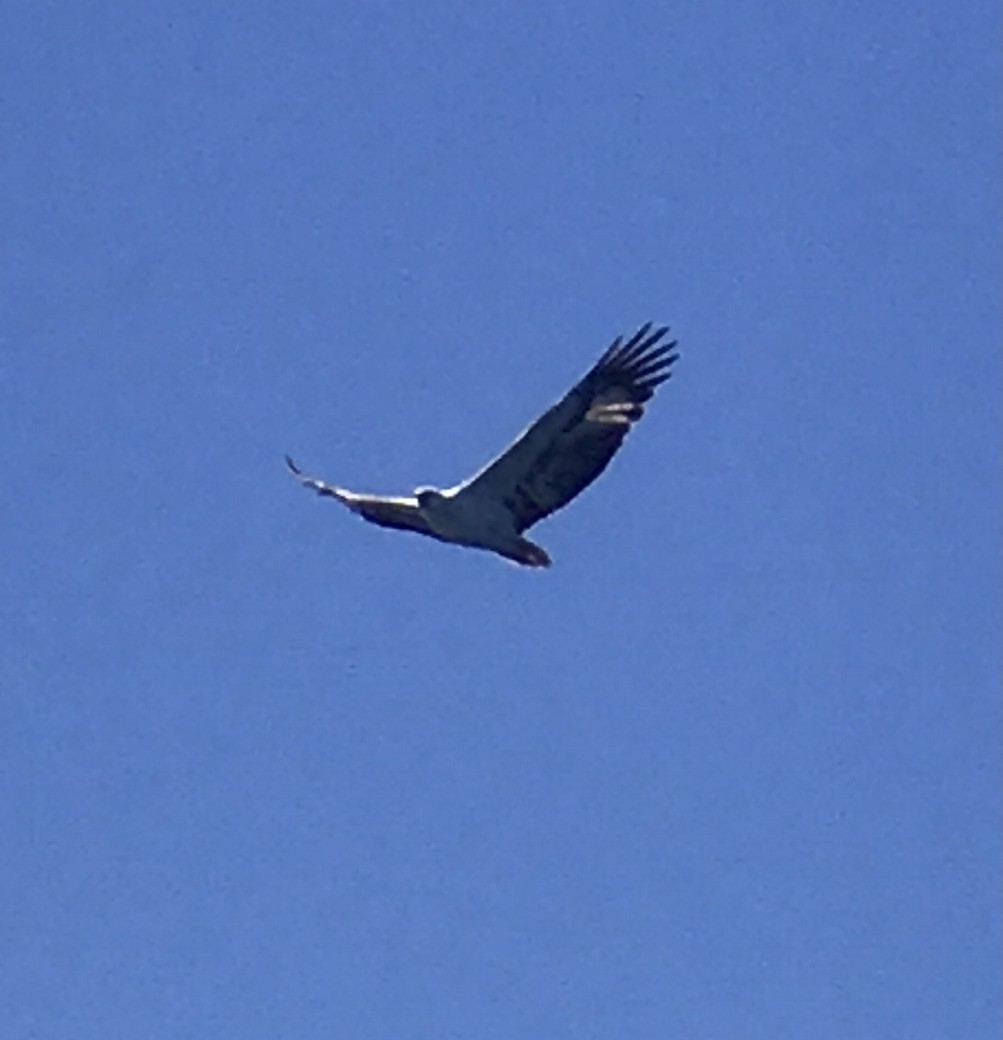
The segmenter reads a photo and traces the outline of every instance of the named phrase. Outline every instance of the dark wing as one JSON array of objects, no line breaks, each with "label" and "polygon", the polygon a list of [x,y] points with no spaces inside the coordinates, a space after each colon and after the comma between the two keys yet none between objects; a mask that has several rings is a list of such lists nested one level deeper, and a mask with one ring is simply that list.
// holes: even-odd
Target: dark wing
[{"label": "dark wing", "polygon": [[383,527],[414,531],[436,538],[440,538],[430,527],[421,512],[417,499],[406,497],[388,497],[358,494],[331,485],[303,473],[288,455],[284,457],[287,467],[302,485],[322,496],[334,498],[368,521]]},{"label": "dark wing", "polygon": [[580,382],[559,402],[528,428],[504,453],[459,488],[459,494],[504,504],[514,516],[519,533],[566,505],[601,474],[619,448],[631,425],[643,416],[643,407],[660,384],[669,378],[671,365],[677,358],[676,341],[664,342],[668,327],[654,328],[648,323],[625,342],[619,336]]}]

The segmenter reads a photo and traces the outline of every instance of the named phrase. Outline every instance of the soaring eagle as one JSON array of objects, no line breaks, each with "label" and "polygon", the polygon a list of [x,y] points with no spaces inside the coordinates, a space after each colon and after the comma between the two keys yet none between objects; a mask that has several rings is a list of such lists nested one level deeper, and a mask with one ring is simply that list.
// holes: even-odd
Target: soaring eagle
[{"label": "soaring eagle", "polygon": [[608,465],[656,388],[670,377],[672,364],[678,357],[675,341],[664,342],[668,327],[653,328],[649,322],[625,342],[618,336],[591,370],[556,404],[524,431],[508,449],[465,482],[443,491],[427,487],[417,488],[412,497],[387,497],[353,493],[304,474],[288,455],[286,466],[306,488],[337,500],[367,520],[381,526],[417,532],[439,540],[492,551],[519,564],[532,567],[550,567],[551,560],[543,548],[521,536],[525,530],[566,505],[596,479]]}]

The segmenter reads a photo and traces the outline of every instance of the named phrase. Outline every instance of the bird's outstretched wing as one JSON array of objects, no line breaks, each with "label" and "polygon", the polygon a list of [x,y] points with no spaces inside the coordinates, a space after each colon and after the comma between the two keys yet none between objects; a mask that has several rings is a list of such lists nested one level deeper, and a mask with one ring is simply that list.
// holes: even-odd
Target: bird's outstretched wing
[{"label": "bird's outstretched wing", "polygon": [[319,479],[306,475],[287,454],[285,461],[289,470],[303,486],[322,496],[334,498],[368,521],[383,527],[415,531],[436,538],[440,538],[430,527],[421,513],[417,499],[408,497],[390,497],[360,494],[330,485]]},{"label": "bird's outstretched wing", "polygon": [[458,488],[458,495],[504,505],[512,514],[519,533],[566,505],[600,475],[612,459],[633,423],[643,416],[643,407],[660,384],[669,378],[671,366],[678,356],[675,341],[663,341],[669,327],[653,328],[649,322],[625,342],[619,336],[589,372],[563,398],[519,436],[506,451]]}]

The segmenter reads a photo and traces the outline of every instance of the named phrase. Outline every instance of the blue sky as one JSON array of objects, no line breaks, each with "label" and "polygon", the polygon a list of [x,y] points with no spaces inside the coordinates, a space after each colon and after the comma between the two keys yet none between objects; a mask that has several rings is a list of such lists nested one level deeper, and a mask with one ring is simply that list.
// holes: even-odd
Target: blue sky
[{"label": "blue sky", "polygon": [[[0,685],[0,1020],[10,1040],[209,1037],[874,1038],[996,1037],[1000,998],[1000,503],[1000,11],[978,3],[725,4],[179,3],[96,3],[9,5],[3,37],[0,352],[4,500]],[[281,456],[352,489],[394,493],[466,477],[571,385],[614,337],[649,319],[673,324],[683,357],[620,458],[572,507],[532,531],[556,561],[545,573],[366,524],[295,486]]]}]

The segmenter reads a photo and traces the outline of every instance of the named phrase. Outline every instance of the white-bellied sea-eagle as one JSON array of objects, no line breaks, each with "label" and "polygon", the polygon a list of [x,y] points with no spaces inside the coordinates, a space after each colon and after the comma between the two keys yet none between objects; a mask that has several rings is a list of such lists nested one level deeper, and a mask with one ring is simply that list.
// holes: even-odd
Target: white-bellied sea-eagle
[{"label": "white-bellied sea-eagle", "polygon": [[303,485],[323,496],[332,497],[368,521],[385,527],[413,531],[447,542],[488,550],[527,567],[548,567],[551,562],[545,550],[522,536],[525,530],[567,504],[596,479],[608,465],[656,388],[670,377],[672,363],[677,359],[676,342],[664,340],[669,328],[645,325],[625,342],[619,336],[589,371],[564,397],[524,431],[502,454],[460,485],[444,490],[418,488],[411,497],[388,497],[353,493],[304,474],[287,455],[286,465]]}]

